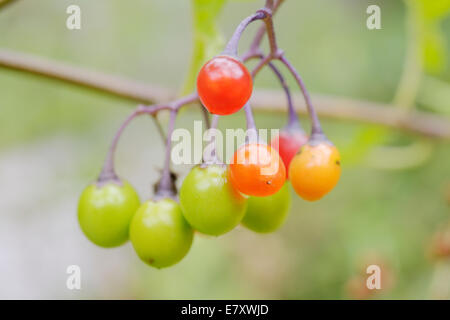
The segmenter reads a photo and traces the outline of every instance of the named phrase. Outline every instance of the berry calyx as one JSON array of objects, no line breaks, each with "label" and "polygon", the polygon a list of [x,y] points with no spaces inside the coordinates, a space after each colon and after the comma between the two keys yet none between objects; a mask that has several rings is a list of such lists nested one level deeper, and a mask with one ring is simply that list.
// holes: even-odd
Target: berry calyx
[{"label": "berry calyx", "polygon": [[286,168],[289,168],[290,163],[294,157],[301,147],[303,145],[307,142],[308,138],[302,130],[299,129],[295,130],[281,130],[279,135],[273,138],[271,142],[271,147],[277,150]]},{"label": "berry calyx", "polygon": [[161,268],[172,266],[182,260],[188,252],[191,246],[193,239],[193,231],[182,215],[180,207],[174,200],[167,198],[157,201],[149,200],[142,204],[132,219],[130,226],[130,239],[135,250],[140,259],[152,267]]},{"label": "berry calyx", "polygon": [[199,72],[197,79],[197,91],[202,104],[207,108],[210,113],[220,115],[227,115],[235,113],[242,108],[251,96],[253,87],[252,78],[246,67],[239,61],[235,58],[230,56],[223,55],[215,57],[206,63]]},{"label": "berry calyx", "polygon": [[289,169],[289,176],[293,187],[297,194],[306,200],[313,201],[320,199],[334,188],[338,181],[341,173],[340,156],[338,149],[327,140],[321,141],[311,141],[303,146],[291,161]]},{"label": "berry calyx", "polygon": [[87,238],[97,245],[104,247],[115,247],[120,245],[127,241],[130,222],[140,203],[138,195],[131,185],[125,181],[119,182],[109,181],[111,182],[94,183],[85,188],[80,198],[78,208],[78,218],[80,226]]},{"label": "berry calyx", "polygon": [[286,179],[286,169],[277,151],[269,146],[264,144],[256,143],[249,143],[238,148],[233,157],[229,166],[229,177],[231,182],[236,189],[245,195],[262,197],[274,194],[281,189]]},{"label": "berry calyx", "polygon": [[268,233],[277,230],[285,221],[290,209],[291,201],[291,197],[288,186],[286,182],[283,187],[276,193],[270,196],[264,197],[251,197],[247,200],[248,204],[246,213],[242,222],[244,226],[253,231],[260,233]]},{"label": "berry calyx", "polygon": [[194,167],[186,177],[183,182],[180,192],[180,204],[183,213],[186,219],[192,227],[202,233],[217,236],[225,233],[231,230],[240,223],[245,213],[246,207],[246,199],[234,190],[228,179],[226,166],[222,165],[209,165],[204,167],[200,166]]}]

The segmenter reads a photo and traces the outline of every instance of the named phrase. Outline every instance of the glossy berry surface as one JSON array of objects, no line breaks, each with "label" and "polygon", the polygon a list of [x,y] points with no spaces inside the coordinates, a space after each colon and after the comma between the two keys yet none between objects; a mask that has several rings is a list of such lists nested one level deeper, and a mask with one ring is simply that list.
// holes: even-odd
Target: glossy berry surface
[{"label": "glossy berry surface", "polygon": [[246,199],[234,190],[228,179],[226,166],[222,165],[210,165],[206,167],[197,166],[193,168],[184,180],[180,192],[180,204],[185,217],[192,227],[202,233],[210,235],[221,235],[231,230],[240,223],[245,213],[246,207]]},{"label": "glossy berry surface", "polygon": [[140,203],[138,195],[131,185],[124,180],[122,185],[114,182],[111,182],[101,186],[94,184],[89,185],[83,192],[80,198],[78,208],[78,218],[80,226],[85,235],[94,243],[103,247],[113,247],[121,245],[128,240],[129,224]]},{"label": "glossy berry surface", "polygon": [[302,146],[307,142],[308,138],[305,133],[300,130],[290,131],[282,130],[279,135],[273,138],[271,142],[271,146],[276,150],[277,150],[286,168],[289,168],[290,163],[293,158]]},{"label": "glossy berry surface", "polygon": [[336,147],[327,142],[322,142],[316,145],[307,144],[302,147],[297,155],[292,160],[289,169],[289,176],[293,187],[297,194],[306,200],[312,201],[320,199],[334,188],[338,181],[341,173],[340,156],[339,152]]},{"label": "glossy berry surface", "polygon": [[250,197],[248,200],[248,204],[246,213],[242,222],[244,226],[253,231],[261,233],[268,233],[277,230],[285,221],[290,209],[291,201],[291,197],[288,183],[285,184],[278,192],[273,195],[265,197]]},{"label": "glossy berry surface", "polygon": [[253,87],[252,78],[246,67],[241,62],[234,58],[229,56],[216,56],[205,64],[200,71],[197,78],[197,91],[203,105],[208,109],[210,113],[220,115],[227,115],[235,113],[244,106],[251,96]]},{"label": "glossy berry surface", "polygon": [[191,246],[193,238],[193,231],[182,215],[180,207],[174,200],[166,198],[159,201],[146,201],[137,211],[131,222],[130,229],[130,239],[136,252],[141,260],[153,267],[160,268],[168,267],[175,264],[185,257]]},{"label": "glossy berry surface", "polygon": [[286,169],[277,151],[265,144],[251,143],[242,146],[236,151],[229,166],[229,175],[231,183],[237,190],[246,195],[263,197],[274,194],[281,189],[286,179]]}]

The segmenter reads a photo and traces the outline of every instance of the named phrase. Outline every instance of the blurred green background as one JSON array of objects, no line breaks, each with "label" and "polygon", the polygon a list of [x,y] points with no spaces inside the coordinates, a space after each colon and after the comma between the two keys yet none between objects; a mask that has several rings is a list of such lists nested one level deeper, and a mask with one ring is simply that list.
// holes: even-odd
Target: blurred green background
[{"label": "blurred green background", "polygon": [[[450,143],[360,123],[323,119],[324,130],[342,152],[342,178],[335,190],[319,202],[308,203],[295,196],[288,220],[277,233],[259,236],[241,227],[217,239],[198,235],[188,256],[176,266],[163,270],[152,269],[139,261],[130,244],[107,250],[96,247],[85,238],[78,227],[76,209],[78,197],[83,188],[97,176],[114,131],[137,104],[66,84],[0,68],[0,298],[56,298],[243,299],[301,299],[394,298],[407,299],[450,298],[450,266],[448,260],[431,258],[430,249],[437,231],[446,227],[450,218]],[[450,117],[450,56],[446,49],[450,35],[449,1],[412,0],[408,2],[387,0],[287,0],[275,17],[279,45],[301,73],[312,93],[342,96],[384,103],[397,102],[400,106]],[[222,1],[223,8],[217,18],[202,15],[203,25],[198,19],[194,42],[192,1],[199,7],[208,1],[162,0],[96,0],[51,0],[31,1],[19,0],[0,11],[0,48],[19,51],[167,87],[180,92],[192,86],[190,67],[214,53],[244,17],[263,5],[263,1]],[[163,147],[153,122],[144,117],[131,125],[122,138],[117,157],[117,171],[137,187],[142,200],[150,197],[163,161]],[[383,288],[375,293],[365,289],[366,265],[381,265]],[[280,128],[286,122],[283,114],[257,112],[256,121],[261,128]],[[73,31],[66,29],[66,8],[72,4],[80,5],[82,13],[82,29]],[[82,289],[71,291],[66,288],[66,267],[73,264],[81,266]],[[368,30],[366,8],[373,3],[381,7],[382,30]],[[177,127],[192,128],[194,120],[202,118],[198,108],[191,108],[177,118]],[[245,126],[243,111],[220,120],[220,129]],[[256,81],[256,87],[278,89],[279,85],[269,71],[263,71]],[[251,25],[239,48],[245,49],[257,27]],[[183,177],[189,168],[175,166],[174,170]],[[411,93],[405,97],[399,94],[399,85]],[[202,36],[206,37],[207,48],[200,47]],[[417,89],[409,80],[419,78]],[[199,61],[192,63],[194,49]]]}]

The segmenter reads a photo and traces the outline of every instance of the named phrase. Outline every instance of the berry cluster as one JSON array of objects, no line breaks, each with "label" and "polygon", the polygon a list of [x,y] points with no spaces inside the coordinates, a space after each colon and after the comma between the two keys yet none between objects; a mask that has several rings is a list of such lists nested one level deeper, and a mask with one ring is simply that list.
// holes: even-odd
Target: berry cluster
[{"label": "berry cluster", "polygon": [[[311,201],[320,199],[337,184],[340,174],[340,158],[338,150],[325,136],[302,80],[297,72],[277,46],[271,17],[281,2],[266,1],[266,6],[241,22],[222,54],[213,58],[202,67],[197,78],[197,92],[165,105],[139,106],[120,128],[114,139],[102,171],[97,181],[86,188],[81,195],[78,211],[79,222],[82,230],[91,241],[102,247],[116,247],[130,239],[137,254],[146,263],[157,268],[169,267],[179,261],[188,253],[193,240],[194,230],[204,234],[217,236],[228,232],[240,224],[253,231],[263,233],[272,232],[279,228],[286,219],[290,205],[289,179],[296,193],[303,198]],[[245,144],[237,149],[228,165],[221,162],[214,152],[204,156],[202,164],[195,166],[185,178],[178,195],[175,185],[175,176],[170,170],[171,136],[178,111],[182,106],[198,101],[213,115],[212,127],[216,127],[219,116],[231,115],[244,107],[247,119],[248,136]],[[154,115],[161,110],[170,110],[171,114],[167,134],[165,166],[160,181],[156,184],[154,198],[141,204],[137,194],[129,183],[117,177],[114,169],[113,158],[118,139],[126,125],[135,117],[142,114]],[[249,101],[253,91],[253,81],[257,73],[265,66],[269,66],[280,81],[287,96],[289,122],[269,145],[258,139]],[[278,60],[291,72],[303,92],[312,125],[311,135],[307,137],[301,127],[293,107],[289,89],[273,60]],[[240,58],[237,54],[237,47],[241,34],[250,23],[261,19],[265,23],[258,33],[248,53]],[[265,57],[259,48],[263,33],[267,33],[270,45],[270,53]],[[243,63],[251,58],[259,59],[259,65],[250,73]]]}]

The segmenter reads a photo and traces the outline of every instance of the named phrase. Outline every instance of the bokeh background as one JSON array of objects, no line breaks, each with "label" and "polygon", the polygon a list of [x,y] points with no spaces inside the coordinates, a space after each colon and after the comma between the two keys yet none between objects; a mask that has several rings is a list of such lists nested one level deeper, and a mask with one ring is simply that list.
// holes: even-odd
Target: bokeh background
[{"label": "bokeh background", "polygon": [[[163,270],[152,269],[139,261],[130,244],[114,249],[102,249],[91,244],[79,229],[76,216],[77,199],[85,186],[96,178],[114,131],[137,104],[59,82],[0,68],[0,298],[49,299],[141,299],[242,299],[409,299],[450,298],[450,263],[443,255],[449,252],[449,237],[441,236],[450,225],[450,141],[427,138],[363,123],[323,119],[324,130],[342,152],[343,174],[337,188],[320,202],[308,203],[293,195],[292,209],[285,225],[275,234],[257,235],[241,227],[217,239],[198,235],[188,256],[176,266]],[[413,103],[410,107],[445,117],[450,116],[450,56],[445,49],[450,36],[450,20],[445,1],[415,0],[415,5],[401,1],[331,0],[286,0],[275,19],[279,44],[298,69],[312,92],[384,103],[392,103],[402,78],[420,75],[419,89],[412,88]],[[47,0],[35,1],[20,0],[0,10],[0,48],[32,54],[181,91],[189,85],[189,70],[193,50],[192,1]],[[150,118],[145,117],[132,123],[122,138],[117,156],[117,171],[137,188],[142,200],[150,197],[163,160],[163,145]],[[216,21],[219,32],[227,38],[241,19],[263,5],[263,1],[226,1]],[[382,269],[382,289],[376,292],[365,290],[366,266],[377,263]],[[256,112],[256,122],[262,128],[279,128],[285,124],[284,114]],[[72,4],[80,5],[82,12],[82,29],[73,31],[66,29],[66,8]],[[380,5],[382,12],[382,30],[366,29],[366,7],[371,4]],[[81,267],[81,290],[68,290],[66,268],[73,264]],[[177,120],[177,127],[192,128],[194,120],[202,118],[198,108],[189,108]],[[221,119],[220,128],[244,127],[244,114],[240,113]],[[255,83],[257,88],[280,88],[270,72],[264,71]],[[411,41],[424,56],[404,69],[406,57],[411,56]],[[426,17],[425,2],[437,2],[437,18]],[[245,48],[257,27],[251,25],[240,48]],[[175,166],[174,171],[183,177],[189,168]],[[411,30],[421,38],[411,40]]]}]

